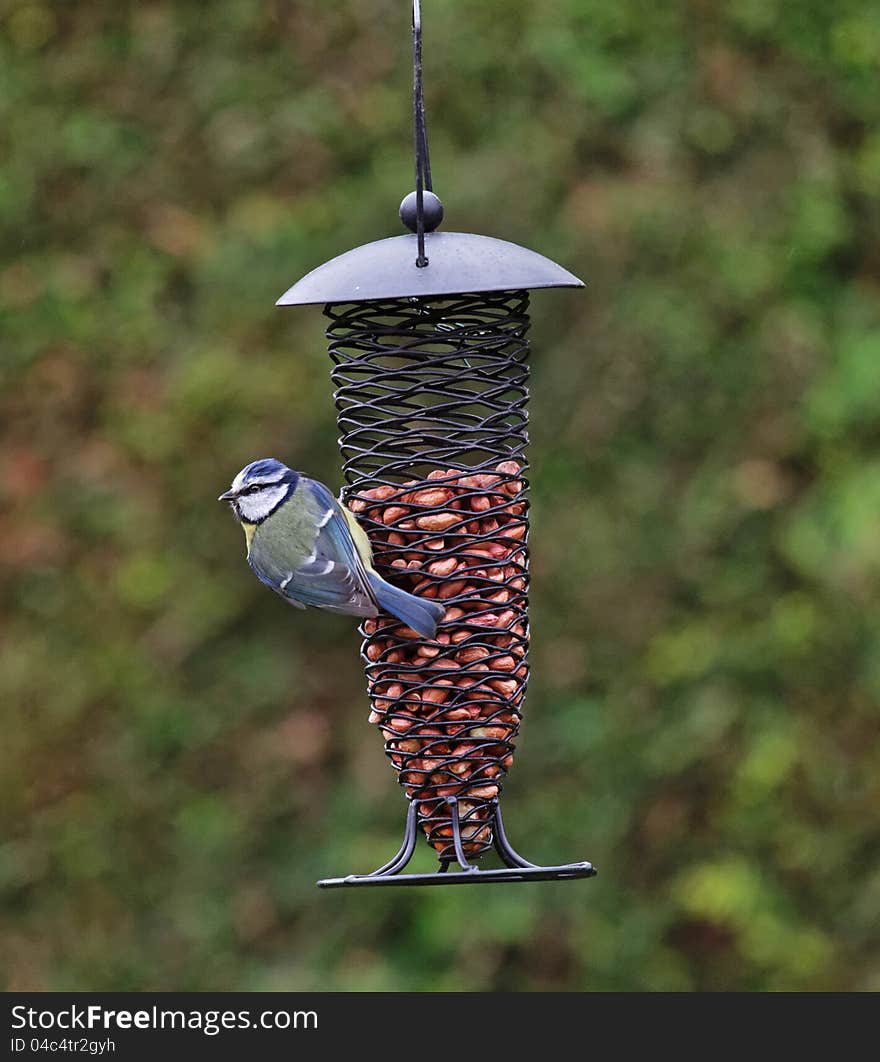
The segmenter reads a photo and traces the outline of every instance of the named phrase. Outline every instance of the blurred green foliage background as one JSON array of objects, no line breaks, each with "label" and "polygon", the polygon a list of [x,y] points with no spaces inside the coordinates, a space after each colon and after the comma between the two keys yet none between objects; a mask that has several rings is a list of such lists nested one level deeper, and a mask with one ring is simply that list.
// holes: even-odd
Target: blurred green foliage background
[{"label": "blurred green foliage background", "polygon": [[273,454],[338,487],[336,438],[320,309],[275,310],[274,298],[309,269],[351,246],[400,231],[395,209],[412,184],[408,0],[8,3],[0,3],[0,208],[2,747],[0,879],[6,987],[21,989],[880,989],[880,212],[880,7],[868,0],[694,0],[664,4],[586,0],[425,0],[426,90],[436,188],[447,206],[447,228],[511,238],[555,258],[587,279],[587,292],[536,293],[533,302],[533,676],[519,756],[504,795],[513,842],[534,861],[594,860],[596,881],[487,888],[318,893],[317,877],[371,869],[397,849],[405,805],[368,714],[353,622],[286,609],[246,569],[241,532],[216,497],[246,460]]}]

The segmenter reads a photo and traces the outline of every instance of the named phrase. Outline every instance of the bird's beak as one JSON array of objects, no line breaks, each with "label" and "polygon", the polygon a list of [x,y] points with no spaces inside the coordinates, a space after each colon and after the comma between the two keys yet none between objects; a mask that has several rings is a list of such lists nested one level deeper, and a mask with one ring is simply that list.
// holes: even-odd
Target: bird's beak
[{"label": "bird's beak", "polygon": [[233,500],[237,496],[235,491],[230,489],[223,493],[217,499],[221,501],[228,500]]}]

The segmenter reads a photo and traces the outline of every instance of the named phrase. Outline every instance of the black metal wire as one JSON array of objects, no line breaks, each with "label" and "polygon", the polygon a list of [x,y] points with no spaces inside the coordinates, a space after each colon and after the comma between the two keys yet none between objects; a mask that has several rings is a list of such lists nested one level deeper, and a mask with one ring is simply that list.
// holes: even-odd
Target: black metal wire
[{"label": "black metal wire", "polygon": [[413,91],[414,135],[417,241],[418,252],[416,262],[417,267],[422,268],[430,263],[425,255],[424,190],[432,191],[432,185],[423,92],[421,26],[421,9],[420,0],[413,0],[412,13],[413,41]]},{"label": "black metal wire", "polygon": [[423,640],[391,616],[365,622],[362,651],[375,721],[385,733],[385,748],[410,799],[418,806],[418,822],[442,863],[480,855],[492,846],[497,798],[512,759],[528,677],[528,501],[527,497],[528,295],[524,290],[419,299],[398,299],[325,307],[347,500],[372,540],[376,570],[400,586],[443,601],[448,613],[434,641]]}]

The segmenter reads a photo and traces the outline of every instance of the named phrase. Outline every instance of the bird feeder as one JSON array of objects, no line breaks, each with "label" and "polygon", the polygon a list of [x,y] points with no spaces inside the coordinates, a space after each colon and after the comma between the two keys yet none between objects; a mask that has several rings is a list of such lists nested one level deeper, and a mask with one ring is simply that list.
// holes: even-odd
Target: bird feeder
[{"label": "bird feeder", "polygon": [[[529,290],[584,286],[578,278],[545,257],[509,242],[480,235],[436,231],[444,210],[432,187],[422,90],[420,3],[413,1],[415,188],[400,205],[401,220],[412,232],[356,248],[315,269],[280,296],[277,306],[324,304],[345,484],[342,497],[371,538],[376,570],[406,590],[442,601],[447,611],[434,639],[424,639],[388,614],[362,623],[362,652],[372,709],[369,718],[382,732],[387,753],[409,800],[403,844],[395,857],[372,873],[321,880],[320,887],[447,884],[585,878],[596,873],[589,861],[543,867],[521,858],[507,839],[499,802],[504,779],[512,764],[528,679],[528,366]],[[435,873],[403,874],[421,832],[436,852],[440,865]],[[494,847],[505,867],[482,870],[476,861]]]}]

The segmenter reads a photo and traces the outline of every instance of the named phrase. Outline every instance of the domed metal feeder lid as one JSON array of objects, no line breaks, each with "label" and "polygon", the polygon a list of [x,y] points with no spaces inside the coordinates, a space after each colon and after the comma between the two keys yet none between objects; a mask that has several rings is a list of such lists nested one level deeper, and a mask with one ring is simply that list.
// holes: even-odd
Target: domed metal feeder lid
[{"label": "domed metal feeder lid", "polygon": [[474,292],[585,286],[576,276],[544,256],[507,241],[468,233],[425,233],[424,247],[428,265],[417,267],[418,235],[403,235],[373,242],[347,252],[316,268],[288,289],[277,301],[278,306],[367,301],[392,298],[437,296]]}]

